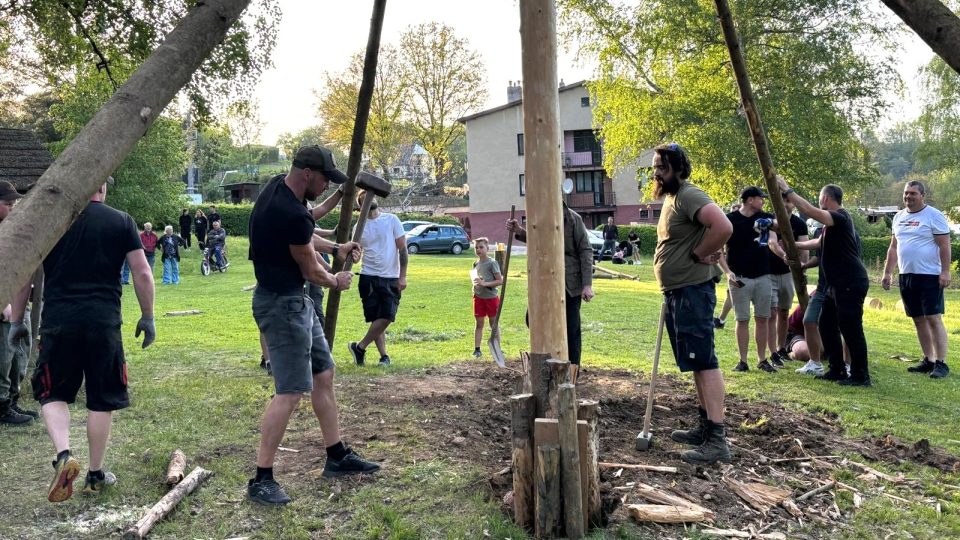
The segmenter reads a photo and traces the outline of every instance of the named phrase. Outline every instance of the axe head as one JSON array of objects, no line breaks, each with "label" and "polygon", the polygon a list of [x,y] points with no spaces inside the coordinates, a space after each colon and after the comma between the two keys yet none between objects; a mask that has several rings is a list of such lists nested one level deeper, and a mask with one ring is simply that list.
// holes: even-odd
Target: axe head
[{"label": "axe head", "polygon": [[366,172],[360,172],[357,177],[355,183],[356,187],[372,193],[380,197],[386,197],[390,194],[392,187],[390,183],[382,178]]}]

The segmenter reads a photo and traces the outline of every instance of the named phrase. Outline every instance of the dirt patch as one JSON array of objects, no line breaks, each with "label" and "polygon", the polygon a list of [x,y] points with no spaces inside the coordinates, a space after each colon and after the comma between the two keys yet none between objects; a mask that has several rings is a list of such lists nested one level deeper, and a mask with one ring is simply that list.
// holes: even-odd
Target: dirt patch
[{"label": "dirt patch", "polygon": [[[846,527],[850,514],[838,508],[829,490],[799,504],[801,515],[792,515],[786,507],[776,506],[764,513],[749,506],[723,482],[724,476],[744,482],[758,482],[788,490],[796,496],[820,485],[845,469],[861,475],[865,470],[834,456],[859,453],[864,464],[873,461],[892,466],[908,461],[950,472],[960,471],[960,459],[922,440],[912,444],[889,435],[859,439],[844,437],[835,415],[802,413],[774,403],[749,401],[728,396],[728,437],[735,448],[732,466],[699,468],[682,463],[678,455],[687,448],[670,440],[668,431],[695,426],[698,410],[692,386],[688,381],[668,376],[658,382],[653,425],[654,446],[646,452],[635,451],[634,439],[642,429],[647,380],[628,371],[589,371],[578,386],[578,397],[600,400],[601,461],[676,466],[679,474],[603,469],[601,475],[605,527],[629,520],[623,504],[646,502],[631,493],[638,481],[675,493],[715,511],[718,527],[785,533],[792,538],[825,538]],[[406,445],[410,450],[401,461],[388,462],[388,467],[406,467],[416,460],[437,458],[482,468],[489,473],[489,496],[502,502],[512,488],[510,474],[503,474],[510,464],[510,415],[508,398],[517,386],[518,374],[486,363],[470,362],[429,369],[415,374],[389,375],[372,379],[340,379],[338,393],[355,403],[373,403],[382,411],[404,410],[403,421],[385,422],[380,415],[340,409],[347,438],[358,448],[375,441]],[[305,473],[322,466],[322,455],[305,459],[284,460],[287,472]],[[651,535],[667,538],[684,536],[683,526],[645,525]],[[290,434],[292,441],[320,438],[316,427]],[[907,491],[912,485],[908,478],[898,486]],[[865,482],[883,483],[868,473]]]}]

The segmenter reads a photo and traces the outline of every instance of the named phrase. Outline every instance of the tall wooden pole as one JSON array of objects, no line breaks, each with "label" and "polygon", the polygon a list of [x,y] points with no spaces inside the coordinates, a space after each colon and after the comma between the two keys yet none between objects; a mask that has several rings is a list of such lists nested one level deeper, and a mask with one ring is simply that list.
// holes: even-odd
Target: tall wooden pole
[{"label": "tall wooden pole", "polygon": [[90,198],[117,168],[171,100],[190,79],[195,71],[214,48],[222,42],[228,30],[239,17],[250,0],[207,0],[197,3],[167,36],[160,45],[83,128],[42,176],[32,190],[0,226],[0,305],[6,305],[31,277],[42,261],[88,203]]},{"label": "tall wooden pole", "polygon": [[[386,0],[375,0],[365,55],[362,81],[358,96],[358,103],[346,173],[349,179],[344,188],[336,237],[339,244],[349,241],[350,227],[356,195],[355,180],[360,171],[367,124],[374,89],[382,29],[385,12]],[[331,288],[328,293],[325,315],[325,336],[331,349],[334,344],[341,292]],[[333,272],[340,271],[344,266],[343,262],[334,260]]]},{"label": "tall wooden pole", "polygon": [[808,301],[805,274],[800,265],[800,259],[791,227],[789,217],[775,177],[776,173],[759,112],[756,106],[746,65],[739,38],[727,0],[715,0],[716,6],[724,36],[730,56],[743,107],[746,114],[754,145],[777,221],[780,225],[778,233],[783,240],[788,257],[799,303],[805,308]]},{"label": "tall wooden pole", "polygon": [[[527,262],[530,279],[538,284],[528,289],[531,355],[546,355],[551,358],[569,360],[565,327],[565,312],[563,219],[561,201],[561,184],[562,174],[560,148],[562,134],[559,123],[559,104],[557,70],[556,12],[554,0],[520,0],[523,89],[527,233],[528,255]],[[538,380],[531,372],[531,380]],[[544,411],[537,410],[539,417]]]},{"label": "tall wooden pole", "polygon": [[885,4],[925,41],[946,63],[960,74],[960,18],[941,2],[937,0],[882,0]]}]

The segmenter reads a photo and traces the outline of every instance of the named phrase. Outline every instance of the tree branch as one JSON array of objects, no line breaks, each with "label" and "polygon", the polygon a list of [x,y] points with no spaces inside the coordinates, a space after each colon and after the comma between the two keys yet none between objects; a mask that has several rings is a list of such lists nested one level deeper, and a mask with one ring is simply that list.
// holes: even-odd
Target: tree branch
[{"label": "tree branch", "polygon": [[[81,19],[80,14],[70,9],[70,5],[66,2],[62,2],[61,4],[74,20],[77,27],[90,44],[91,47],[100,60],[96,65],[98,71],[105,71],[113,87],[115,92],[119,86],[114,78],[110,69],[108,60],[100,50],[96,42],[88,32]],[[87,4],[84,2],[84,10]]]}]

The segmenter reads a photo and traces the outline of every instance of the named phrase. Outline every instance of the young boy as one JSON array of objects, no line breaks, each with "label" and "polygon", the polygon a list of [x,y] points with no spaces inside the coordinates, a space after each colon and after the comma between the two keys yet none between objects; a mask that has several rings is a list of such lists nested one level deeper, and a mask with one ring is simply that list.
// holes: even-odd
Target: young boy
[{"label": "young boy", "polygon": [[484,317],[490,318],[491,327],[497,314],[499,303],[497,287],[503,284],[502,275],[498,263],[488,256],[488,240],[485,236],[475,239],[475,249],[478,259],[474,263],[471,275],[474,286],[473,291],[474,295],[473,299],[474,313],[476,319],[475,336],[475,349],[473,355],[476,359],[482,356],[480,347],[484,325]]}]

